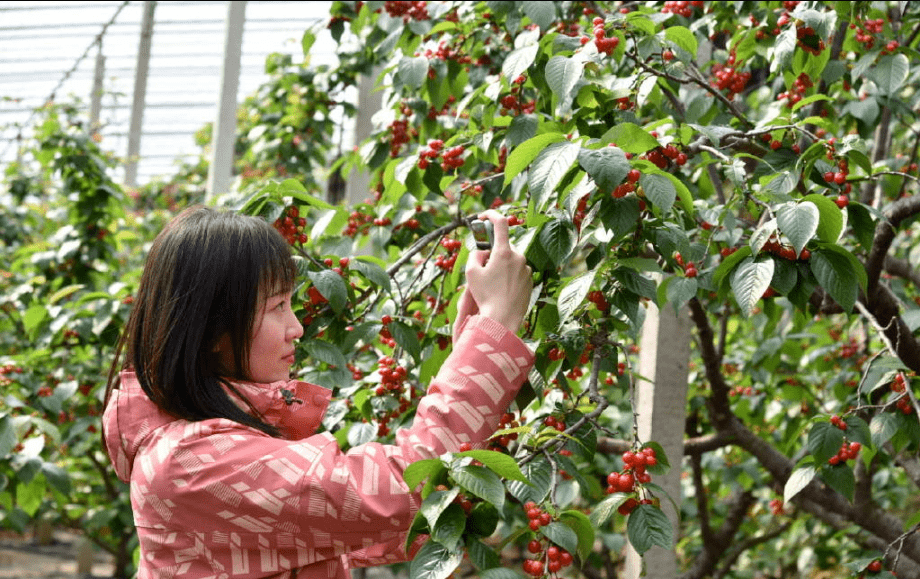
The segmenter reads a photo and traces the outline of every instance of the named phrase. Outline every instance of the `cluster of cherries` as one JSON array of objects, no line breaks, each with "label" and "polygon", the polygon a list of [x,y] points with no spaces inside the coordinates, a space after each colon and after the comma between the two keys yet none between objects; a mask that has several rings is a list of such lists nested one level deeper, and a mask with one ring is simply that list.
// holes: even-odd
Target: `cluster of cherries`
[{"label": "cluster of cherries", "polygon": [[660,12],[666,14],[670,13],[689,18],[692,16],[695,8],[704,8],[704,2],[700,1],[689,1],[684,0],[680,1],[666,1]]},{"label": "cluster of cherries", "polygon": [[391,17],[401,17],[405,23],[411,20],[428,20],[430,17],[427,10],[427,1],[422,0],[408,1],[388,0],[384,2],[384,8]]},{"label": "cluster of cherries", "polygon": [[601,290],[593,290],[588,293],[587,298],[590,302],[594,304],[597,309],[602,312],[606,312],[609,311],[610,306],[604,294]]},{"label": "cluster of cherries", "polygon": [[762,250],[789,261],[794,261],[798,260],[805,261],[809,260],[811,256],[810,252],[807,248],[803,248],[800,254],[796,254],[795,249],[791,246],[781,243],[778,238],[774,235],[764,243]]},{"label": "cluster of cherries", "polygon": [[[378,372],[381,378],[381,385],[376,388],[375,392],[377,396],[391,395],[399,399],[399,406],[385,413],[377,419],[378,428],[377,437],[384,437],[390,433],[389,422],[407,411],[416,395],[416,389],[406,387],[407,373],[406,368],[398,364],[396,360],[389,356],[383,356],[378,361]],[[405,392],[409,392],[409,397],[402,397]]]},{"label": "cluster of cherries", "polygon": [[621,198],[636,190],[637,184],[641,176],[641,172],[637,169],[632,169],[627,173],[626,180],[615,188],[611,194],[615,198]]},{"label": "cluster of cherries", "polygon": [[[535,555],[535,559],[525,559],[523,566],[524,572],[534,577],[538,577],[543,576],[545,572],[553,573],[557,573],[566,567],[572,565],[574,558],[569,552],[547,541],[545,545],[542,540],[534,538],[529,542],[527,548],[529,553]],[[527,503],[525,507],[533,503]],[[534,505],[533,509],[539,509]],[[531,510],[528,509],[528,516]]]},{"label": "cluster of cherries", "polygon": [[[666,169],[669,165],[672,162],[679,166],[683,166],[689,159],[688,155],[672,144],[669,144],[663,147],[657,147],[644,155],[645,158],[661,169]],[[657,139],[658,135],[654,130],[651,135]]]},{"label": "cluster of cherries", "polygon": [[775,498],[769,502],[769,505],[772,515],[777,516],[785,514],[784,502],[781,499]]},{"label": "cluster of cherries", "polygon": [[901,394],[896,403],[897,408],[904,414],[911,414],[913,410],[909,396],[906,395],[906,381],[903,374],[899,373],[896,376],[891,385],[891,391],[897,394]]},{"label": "cluster of cherries", "polygon": [[751,78],[751,73],[747,71],[739,72],[734,64],[734,55],[730,55],[729,62],[725,64],[719,63],[712,64],[712,72],[714,79],[711,83],[711,85],[721,91],[727,91],[727,95],[728,100],[733,100],[736,95],[744,91]]},{"label": "cluster of cherries", "polygon": [[[876,38],[874,34],[881,34],[884,30],[884,19],[880,18],[876,19],[868,19],[858,24],[854,23],[850,24],[850,28],[856,30],[855,36],[855,40],[864,46],[864,50],[871,50],[874,46]],[[894,51],[897,47],[897,41],[891,41],[889,45],[894,42],[895,46],[888,51]]]},{"label": "cluster of cherries", "polygon": [[[514,432],[500,435],[492,438],[489,443],[489,450],[506,451],[514,440],[515,442],[519,437],[518,433]],[[521,425],[514,413],[506,412],[500,419],[498,430],[504,430],[517,428]]]},{"label": "cluster of cherries", "polygon": [[435,139],[428,142],[428,146],[420,151],[417,165],[420,170],[427,169],[430,163],[440,157],[442,159],[441,166],[445,171],[452,168],[460,168],[465,162],[462,156],[465,151],[464,147],[460,145],[444,150],[444,144],[442,139]]},{"label": "cluster of cherries", "polygon": [[306,218],[300,217],[298,208],[294,206],[290,206],[273,224],[274,228],[280,232],[281,234],[290,245],[295,245],[296,243],[305,244],[308,240],[307,236],[303,231],[306,225]]},{"label": "cluster of cherries", "polygon": [[7,364],[0,367],[0,386],[4,386],[8,385],[12,383],[12,378],[9,377],[10,374],[19,374],[23,372],[23,370],[21,367],[11,364]]},{"label": "cluster of cherries", "polygon": [[[828,461],[831,465],[845,464],[849,460],[855,460],[858,456],[862,445],[858,442],[844,440],[837,454],[831,457]],[[847,423],[837,415],[833,415],[830,420],[831,424],[843,431],[847,431]]]},{"label": "cluster of cherries", "polygon": [[[603,53],[609,55],[615,50],[619,43],[619,37],[616,36],[608,37],[605,28],[605,22],[604,18],[598,16],[592,20],[593,28],[593,37],[595,45],[599,53]],[[581,36],[581,45],[585,45],[592,40],[590,36]]]},{"label": "cluster of cherries", "polygon": [[849,173],[847,160],[844,158],[837,159],[837,171],[826,171],[823,176],[826,182],[830,185],[836,185],[840,187],[840,192],[835,202],[839,208],[843,209],[847,207],[849,203],[849,194],[852,190],[852,184],[847,182],[848,173]]},{"label": "cluster of cherries", "polygon": [[[622,458],[624,466],[620,472],[615,471],[608,474],[606,493],[611,494],[619,492],[624,493],[635,493],[637,484],[646,484],[651,482],[651,476],[646,470],[648,466],[656,466],[658,462],[655,450],[649,446],[635,451],[627,451],[623,453]],[[652,500],[648,498],[640,500],[634,497],[630,497],[618,507],[618,512],[624,516],[628,515],[640,504],[651,504]]]},{"label": "cluster of cherries", "polygon": [[675,252],[673,258],[674,256],[675,263],[683,269],[684,276],[688,278],[694,278],[698,276],[698,271],[695,262],[690,261],[684,262],[683,258],[680,252]]},{"label": "cluster of cherries", "polygon": [[302,307],[304,311],[304,315],[301,319],[301,323],[305,326],[309,326],[314,320],[316,316],[328,301],[315,286],[310,286],[307,290],[309,301],[303,302]]},{"label": "cluster of cherries", "polygon": [[439,244],[447,250],[447,254],[438,256],[435,261],[435,265],[439,268],[445,271],[452,271],[456,261],[459,252],[462,246],[462,242],[458,239],[443,237]]},{"label": "cluster of cherries", "polygon": [[786,99],[786,107],[791,109],[796,104],[801,101],[808,89],[813,87],[813,83],[809,76],[804,72],[799,74],[792,86],[787,92],[782,92],[777,96],[777,100],[781,100]]}]

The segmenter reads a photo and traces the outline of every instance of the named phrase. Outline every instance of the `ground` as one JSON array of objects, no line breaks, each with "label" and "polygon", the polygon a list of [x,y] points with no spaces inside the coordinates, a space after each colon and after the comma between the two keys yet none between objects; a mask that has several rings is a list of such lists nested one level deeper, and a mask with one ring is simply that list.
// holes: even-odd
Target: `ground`
[{"label": "ground", "polygon": [[0,533],[0,579],[101,579],[111,577],[112,568],[111,559],[98,549],[94,549],[93,561],[91,574],[78,574],[78,556],[81,539],[80,535],[67,531],[54,531],[47,540],[41,541],[31,536],[24,536],[8,532]]}]

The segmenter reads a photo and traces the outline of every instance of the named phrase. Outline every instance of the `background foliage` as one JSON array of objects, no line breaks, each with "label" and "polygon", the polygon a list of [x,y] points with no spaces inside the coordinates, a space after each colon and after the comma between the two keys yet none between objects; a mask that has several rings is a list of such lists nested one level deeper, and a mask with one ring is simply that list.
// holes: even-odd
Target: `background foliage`
[{"label": "background foliage", "polygon": [[[639,551],[676,541],[683,576],[787,577],[821,572],[920,578],[920,480],[918,230],[917,158],[918,14],[912,2],[523,2],[334,2],[329,26],[340,47],[337,68],[316,68],[279,55],[268,61],[268,81],[241,110],[238,190],[224,202],[270,219],[292,243],[303,274],[298,301],[306,332],[300,346],[301,376],[334,389],[338,399],[323,422],[345,446],[393,436],[450,350],[450,324],[470,242],[463,219],[491,206],[513,216],[512,237],[535,271],[536,288],[524,335],[538,354],[528,386],[489,445],[410,466],[407,481],[424,484],[425,501],[412,531],[431,536],[407,571],[412,577],[443,578],[462,564],[487,577],[554,574],[615,578],[627,539]],[[61,109],[51,109],[29,164],[8,168],[3,219],[4,398],[0,418],[0,494],[4,525],[23,529],[32,517],[47,515],[82,525],[130,566],[131,530],[125,489],[110,476],[98,440],[99,386],[140,269],[144,246],[161,224],[165,213],[125,211],[122,192],[105,177],[109,162]],[[632,408],[638,340],[648,302],[687,311],[695,327],[684,457],[666,457],[655,441],[636,439]],[[373,135],[352,151],[339,151],[331,115],[356,115],[346,96],[361,74],[374,74],[386,104]],[[319,187],[332,174],[348,175],[353,167],[371,174],[368,200],[345,207]],[[175,201],[196,200],[201,169],[187,168],[182,177],[139,195],[138,206],[157,207],[167,191]],[[680,527],[672,529],[659,507],[667,498],[653,481],[670,467],[685,472]],[[302,45],[308,53],[316,31],[307,31]]]}]

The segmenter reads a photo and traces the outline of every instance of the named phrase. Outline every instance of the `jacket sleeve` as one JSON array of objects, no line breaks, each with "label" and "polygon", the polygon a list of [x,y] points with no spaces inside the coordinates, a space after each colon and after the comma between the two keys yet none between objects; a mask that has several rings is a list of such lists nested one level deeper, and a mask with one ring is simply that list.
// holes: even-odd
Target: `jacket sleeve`
[{"label": "jacket sleeve", "polygon": [[[367,443],[343,452],[332,435],[324,432],[295,442],[260,436],[250,445],[223,441],[223,458],[199,469],[201,476],[195,482],[183,481],[185,491],[202,484],[208,495],[184,492],[185,514],[200,531],[201,519],[194,511],[213,521],[215,507],[223,522],[222,530],[250,529],[280,537],[287,536],[303,554],[297,557],[299,566],[361,550],[377,563],[405,560],[401,543],[419,506],[420,495],[407,487],[401,476],[407,464],[459,449],[460,443],[482,444],[497,428],[499,420],[527,376],[534,356],[518,337],[490,318],[473,316],[467,322],[454,348],[419,403],[412,426],[396,432],[396,444]],[[200,451],[194,453],[196,462],[204,460]],[[215,496],[223,503],[214,506]],[[398,552],[390,548],[399,544]]]}]

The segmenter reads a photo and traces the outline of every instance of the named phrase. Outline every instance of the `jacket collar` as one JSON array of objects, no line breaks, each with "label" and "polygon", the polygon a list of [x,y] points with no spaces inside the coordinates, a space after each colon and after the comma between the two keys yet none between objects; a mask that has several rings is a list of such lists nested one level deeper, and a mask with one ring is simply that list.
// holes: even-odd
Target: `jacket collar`
[{"label": "jacket collar", "polygon": [[[120,376],[120,387],[113,391],[103,416],[104,434],[107,450],[119,477],[123,480],[129,480],[135,457],[141,448],[164,426],[182,420],[163,411],[152,402],[141,387],[133,371],[123,371]],[[249,400],[265,422],[279,428],[282,437],[289,440],[299,440],[316,433],[331,399],[331,391],[320,386],[297,380],[291,380],[265,384],[234,382],[236,389]],[[228,392],[232,398],[237,398],[232,392]]]}]

